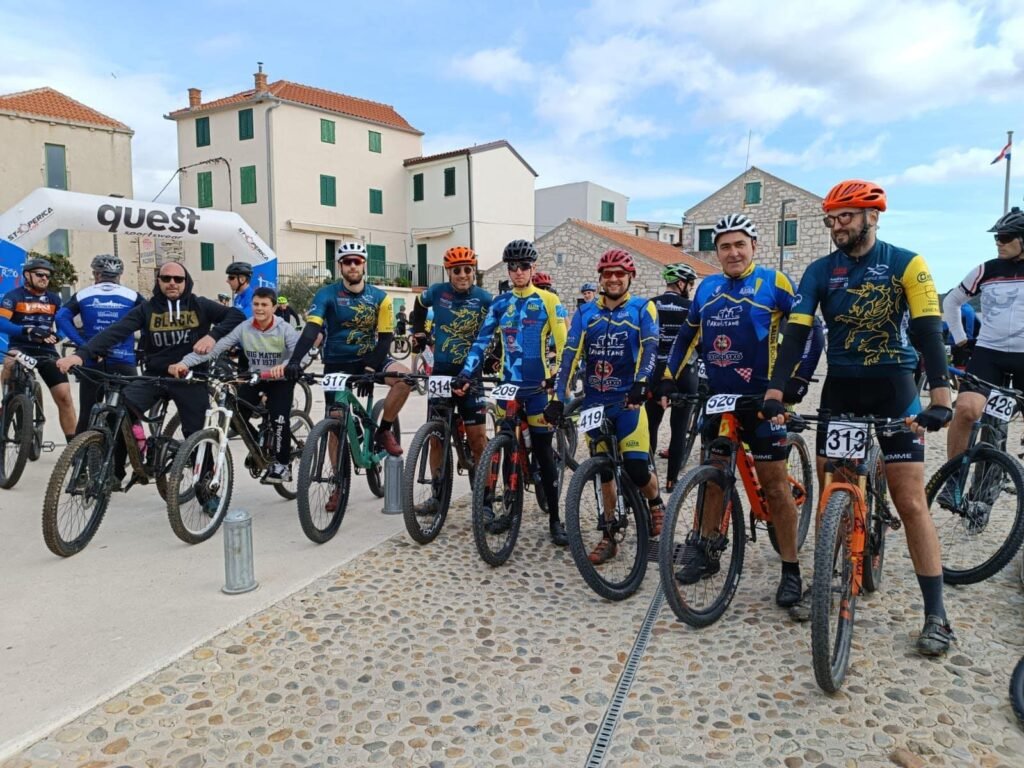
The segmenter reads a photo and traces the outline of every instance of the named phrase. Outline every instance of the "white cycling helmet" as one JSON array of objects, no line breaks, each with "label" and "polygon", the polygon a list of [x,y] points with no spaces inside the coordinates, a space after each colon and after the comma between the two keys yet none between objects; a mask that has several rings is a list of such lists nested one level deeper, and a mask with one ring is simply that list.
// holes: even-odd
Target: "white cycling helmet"
[{"label": "white cycling helmet", "polygon": [[355,256],[367,261],[367,252],[363,242],[344,242],[336,249],[336,261],[341,261],[343,258]]},{"label": "white cycling helmet", "polygon": [[733,213],[724,217],[717,222],[713,229],[713,237],[715,242],[720,235],[730,232],[741,231],[745,233],[753,240],[757,240],[758,234],[756,226],[746,215],[739,213]]}]

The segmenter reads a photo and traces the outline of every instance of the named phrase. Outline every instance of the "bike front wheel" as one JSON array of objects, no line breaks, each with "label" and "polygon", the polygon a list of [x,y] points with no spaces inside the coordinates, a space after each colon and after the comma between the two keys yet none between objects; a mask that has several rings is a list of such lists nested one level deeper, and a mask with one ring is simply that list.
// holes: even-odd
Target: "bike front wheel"
[{"label": "bike front wheel", "polygon": [[1024,728],[1024,658],[1020,658],[1012,674],[1010,684],[1010,696],[1012,707],[1020,725]]},{"label": "bike front wheel", "polygon": [[27,395],[15,395],[9,399],[0,414],[0,424],[2,428],[0,441],[0,488],[7,489],[12,488],[20,479],[29,456],[34,433],[32,412],[34,407]]},{"label": "bike front wheel", "polygon": [[475,544],[482,559],[491,566],[500,566],[506,562],[514,550],[521,524],[523,504],[523,478],[515,437],[508,433],[500,433],[488,442],[481,456],[474,478],[472,500],[472,522]]},{"label": "bike front wheel", "polygon": [[867,515],[865,530],[865,546],[863,576],[863,585],[866,592],[875,592],[881,585],[888,525],[882,514],[888,503],[888,494],[887,483],[881,451],[877,446],[873,445],[866,461],[869,467],[868,482]]},{"label": "bike front wheel", "polygon": [[42,387],[39,381],[34,379],[33,382],[33,400],[34,406],[33,431],[30,443],[29,460],[34,462],[40,458],[42,450],[43,436],[43,426],[45,422],[45,416]]},{"label": "bike front wheel", "polygon": [[[297,492],[298,517],[303,531],[310,540],[316,543],[324,543],[335,537],[346,511],[350,491],[351,465],[348,443],[342,428],[343,422],[337,419],[324,419],[314,426],[304,446],[299,465]],[[332,458],[332,443],[336,452]]]},{"label": "bike front wheel", "polygon": [[221,456],[219,430],[207,428],[188,436],[181,445],[172,463],[167,480],[167,509],[169,522],[176,536],[187,544],[197,544],[207,540],[217,531],[229,507],[233,485],[233,463],[230,450],[226,445]]},{"label": "bike front wheel", "polygon": [[850,492],[837,489],[829,498],[818,529],[814,557],[814,572],[811,590],[811,630],[813,667],[818,685],[827,693],[835,693],[841,688],[849,665],[857,598],[854,592],[854,563],[850,546],[855,524],[854,502]]},{"label": "bike front wheel", "polygon": [[[417,431],[410,445],[403,472],[402,489],[402,505],[404,522],[410,537],[419,544],[431,543],[439,534],[447,516],[452,490],[453,473],[451,444],[445,423],[441,421],[429,421]],[[432,471],[430,459],[432,452],[439,464],[437,474]]]},{"label": "bike front wheel", "polygon": [[[366,469],[367,484],[372,494],[378,498],[383,498],[384,494],[383,473],[383,460]],[[379,425],[383,413],[384,401],[380,400],[372,407],[371,417],[375,425]],[[396,415],[390,430],[400,445],[401,441],[401,429],[399,417]]]},{"label": "bike front wheel", "polygon": [[78,553],[91,541],[99,527],[109,503],[111,489],[110,478],[111,468],[106,461],[107,447],[103,432],[88,431],[73,439],[60,456],[49,478],[44,498],[42,522],[43,537],[48,549],[58,556],[69,557]]}]

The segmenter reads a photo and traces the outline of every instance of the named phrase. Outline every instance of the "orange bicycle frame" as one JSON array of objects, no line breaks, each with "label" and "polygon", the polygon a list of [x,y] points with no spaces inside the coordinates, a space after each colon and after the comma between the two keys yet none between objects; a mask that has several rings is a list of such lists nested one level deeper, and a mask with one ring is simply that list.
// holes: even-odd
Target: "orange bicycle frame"
[{"label": "orange bicycle frame", "polygon": [[[844,534],[847,538],[847,545],[853,567],[853,581],[851,597],[858,597],[862,591],[864,557],[866,537],[866,524],[867,510],[865,500],[866,496],[867,474],[858,474],[855,484],[847,479],[849,468],[840,468],[838,471],[844,479],[834,480],[837,470],[825,471],[822,490],[816,515],[816,525],[819,524],[830,497],[836,490],[844,490],[850,494],[854,509],[852,530],[847,530]],[[844,617],[848,618],[848,606],[845,602],[840,608]]]}]

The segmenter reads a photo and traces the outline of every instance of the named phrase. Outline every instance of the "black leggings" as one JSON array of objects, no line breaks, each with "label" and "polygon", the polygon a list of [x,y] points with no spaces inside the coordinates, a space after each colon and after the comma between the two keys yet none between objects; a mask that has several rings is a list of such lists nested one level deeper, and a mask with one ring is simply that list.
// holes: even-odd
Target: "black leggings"
[{"label": "black leggings", "polygon": [[[627,475],[637,488],[641,489],[647,485],[651,477],[650,469],[646,460],[638,459],[624,459],[622,463]],[[602,483],[612,482],[613,476],[612,470],[608,468],[603,468],[599,474]]]},{"label": "black leggings", "polygon": [[557,485],[557,470],[552,445],[554,435],[553,431],[539,434],[531,430],[530,434],[534,459],[537,463],[544,492],[547,499],[549,516],[559,518],[559,497]]},{"label": "black leggings", "polygon": [[241,401],[258,405],[261,391],[266,393],[268,416],[273,426],[273,452],[278,463],[289,464],[291,449],[290,417],[294,385],[291,381],[269,381],[254,385],[247,384],[238,386],[239,412],[246,421],[252,421],[253,410],[245,406]]},{"label": "black leggings", "polygon": [[[672,406],[670,416],[670,438],[666,482],[676,482],[681,466],[686,437],[686,428],[693,405],[687,404]],[[656,452],[658,433],[664,414],[664,410],[657,399],[646,401],[646,405],[652,453]],[[686,394],[696,394],[698,387],[698,378],[694,366],[690,365],[685,368],[678,382],[679,392]]]}]

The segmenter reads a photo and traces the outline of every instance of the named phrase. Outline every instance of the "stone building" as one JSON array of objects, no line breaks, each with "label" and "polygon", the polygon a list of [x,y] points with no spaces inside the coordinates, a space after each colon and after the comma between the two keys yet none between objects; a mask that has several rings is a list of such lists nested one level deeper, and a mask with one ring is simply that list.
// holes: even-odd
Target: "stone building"
[{"label": "stone building", "polygon": [[[834,250],[829,232],[822,224],[822,198],[756,167],[752,167],[685,212],[685,224],[682,235],[682,248],[712,265],[717,265],[714,250],[712,228],[719,219],[728,213],[743,212],[754,221],[760,233],[758,244],[758,262],[765,266],[781,267],[797,283],[809,262]],[[785,204],[785,245],[781,241],[781,218],[783,201]]]},{"label": "stone building", "polygon": [[[634,295],[654,296],[663,292],[665,287],[661,279],[661,272],[665,265],[683,262],[691,265],[701,277],[716,273],[719,268],[698,260],[676,247],[663,242],[633,235],[576,219],[568,219],[534,242],[539,253],[538,268],[551,274],[555,288],[566,304],[573,304],[583,282],[597,282],[595,267],[599,256],[610,248],[621,248],[630,252],[637,262],[637,273],[631,291]],[[500,263],[483,272],[483,287],[492,292],[497,291],[499,281],[507,278],[505,267]]]}]

